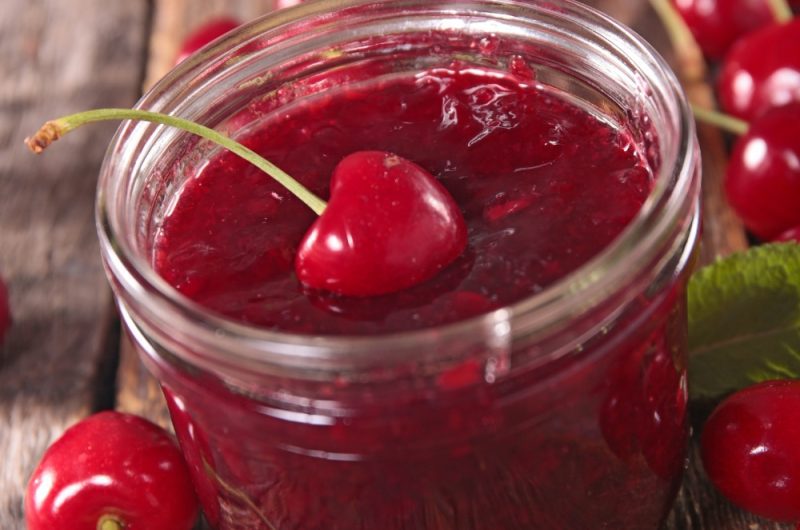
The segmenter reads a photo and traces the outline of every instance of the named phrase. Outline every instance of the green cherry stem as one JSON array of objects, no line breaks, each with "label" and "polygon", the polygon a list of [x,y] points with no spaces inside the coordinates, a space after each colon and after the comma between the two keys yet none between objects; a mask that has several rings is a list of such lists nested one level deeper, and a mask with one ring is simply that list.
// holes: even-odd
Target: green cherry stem
[{"label": "green cherry stem", "polygon": [[736,135],[742,135],[746,133],[749,127],[748,122],[720,112],[699,107],[699,106],[692,104],[692,111],[697,121],[710,124]]},{"label": "green cherry stem", "polygon": [[124,530],[126,525],[117,517],[113,515],[106,514],[106,515],[101,516],[97,523],[97,530]]},{"label": "green cherry stem", "polygon": [[324,210],[326,203],[285,172],[253,151],[223,134],[210,128],[185,119],[149,111],[117,108],[104,108],[91,110],[66,116],[46,122],[34,135],[25,139],[26,144],[34,153],[40,153],[53,142],[73,130],[88,123],[112,120],[140,120],[175,127],[208,140],[232,152],[268,174],[320,216]]},{"label": "green cherry stem", "polygon": [[779,23],[783,23],[787,22],[793,18],[793,13],[789,5],[786,0],[768,0],[769,6],[775,18]]}]

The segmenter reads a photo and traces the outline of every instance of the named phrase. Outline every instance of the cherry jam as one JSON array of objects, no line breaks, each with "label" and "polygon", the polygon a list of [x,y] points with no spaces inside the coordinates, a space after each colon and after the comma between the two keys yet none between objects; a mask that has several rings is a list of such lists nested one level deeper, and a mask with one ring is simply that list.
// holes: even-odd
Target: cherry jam
[{"label": "cherry jam", "polygon": [[502,307],[539,292],[589,260],[612,241],[639,210],[652,187],[653,176],[630,131],[610,124],[551,92],[538,88],[534,80],[458,66],[343,89],[264,116],[242,142],[298,179],[324,199],[335,164],[351,152],[366,150],[388,151],[414,161],[439,179],[459,204],[468,226],[469,246],[460,258],[430,281],[390,296],[351,298],[305,290],[293,274],[296,249],[315,214],[270,177],[229,152],[209,160],[185,185],[159,232],[153,261],[157,271],[182,293],[215,312],[255,326],[294,333],[357,335],[387,333],[442,325]]},{"label": "cherry jam", "polygon": [[[668,511],[684,466],[686,427],[684,276],[680,276],[630,302],[611,330],[586,339],[575,352],[511,377],[492,379],[481,361],[460,361],[433,373],[421,373],[412,362],[383,385],[342,375],[307,392],[310,382],[278,377],[253,390],[231,389],[224,380],[170,363],[158,364],[176,431],[189,462],[207,518],[218,529],[307,530],[572,530],[594,528],[637,530],[656,527]],[[467,252],[431,280],[396,294],[352,299],[303,288],[292,273],[295,250],[314,214],[263,173],[223,151],[193,169],[159,229],[152,247],[154,269],[180,292],[215,313],[255,327],[307,336],[370,336],[437,327],[505,307],[544,290],[596,256],[626,228],[652,190],[654,175],[631,130],[592,112],[528,76],[454,65],[348,85],[274,108],[268,98],[235,118],[243,127],[240,140],[326,198],[333,166],[343,157],[356,150],[385,150],[412,160],[436,176],[458,202],[469,227]]]}]

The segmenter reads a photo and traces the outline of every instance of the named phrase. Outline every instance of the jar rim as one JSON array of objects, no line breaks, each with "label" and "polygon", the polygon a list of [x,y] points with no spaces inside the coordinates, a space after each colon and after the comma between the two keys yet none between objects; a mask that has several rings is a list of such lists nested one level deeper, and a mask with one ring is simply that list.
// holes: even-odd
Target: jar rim
[{"label": "jar rim", "polygon": [[[679,140],[672,160],[664,159],[659,166],[654,188],[638,213],[611,244],[576,270],[543,289],[508,306],[464,320],[437,326],[399,332],[364,336],[295,334],[250,326],[214,313],[184,296],[159,276],[148,260],[141,256],[120,233],[123,229],[113,211],[115,202],[107,193],[119,160],[131,163],[124,143],[133,135],[142,134],[147,124],[122,124],[109,148],[98,185],[96,216],[104,261],[123,313],[136,312],[149,304],[153,319],[176,318],[180,322],[175,328],[176,336],[189,336],[204,343],[205,363],[229,366],[243,364],[255,370],[278,364],[304,368],[339,368],[343,364],[357,365],[374,361],[374,351],[401,351],[429,355],[431,344],[444,344],[479,331],[504,340],[519,334],[531,334],[573,316],[580,301],[601,299],[611,286],[617,285],[630,275],[630,263],[647,264],[675,228],[680,211],[695,187],[694,170],[697,155],[693,118],[679,83],[667,64],[649,44],[631,30],[608,16],[575,0],[554,0],[542,6],[518,0],[474,0],[470,2],[437,2],[433,7],[425,0],[323,0],[268,14],[232,32],[174,70],[143,97],[136,107],[153,109],[169,84],[200,68],[203,61],[246,39],[300,26],[305,21],[322,17],[330,9],[342,10],[367,5],[380,9],[390,3],[395,8],[427,4],[428,9],[452,11],[477,6],[489,17],[492,9],[505,12],[512,8],[517,16],[545,12],[578,19],[598,30],[598,35],[634,61],[644,61],[647,67],[645,81],[652,84],[655,75],[665,97],[670,97]],[[151,333],[153,323],[146,320],[135,322]],[[168,90],[172,94],[180,91],[173,86]],[[381,356],[381,364],[392,361]]]}]

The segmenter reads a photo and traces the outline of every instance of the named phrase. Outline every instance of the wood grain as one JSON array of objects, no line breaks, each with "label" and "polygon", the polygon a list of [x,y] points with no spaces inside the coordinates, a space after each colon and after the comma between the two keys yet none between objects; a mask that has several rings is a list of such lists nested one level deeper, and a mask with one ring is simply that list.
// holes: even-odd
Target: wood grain
[{"label": "wood grain", "polygon": [[47,445],[69,425],[95,408],[108,362],[107,338],[113,319],[109,293],[99,259],[93,216],[96,177],[107,143],[116,125],[99,125],[74,134],[39,159],[26,151],[21,140],[48,119],[84,108],[109,105],[128,106],[137,99],[143,66],[147,5],[143,2],[109,2],[98,0],[40,0],[4,0],[0,18],[0,261],[0,270],[9,282],[14,324],[0,352],[0,480],[0,527],[4,530],[22,529],[22,497],[27,478]]}]

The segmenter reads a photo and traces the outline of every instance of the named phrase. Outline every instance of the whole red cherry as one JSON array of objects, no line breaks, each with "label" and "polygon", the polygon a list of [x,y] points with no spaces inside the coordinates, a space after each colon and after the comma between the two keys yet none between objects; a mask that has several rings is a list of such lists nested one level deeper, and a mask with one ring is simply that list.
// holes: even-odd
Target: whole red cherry
[{"label": "whole red cherry", "polygon": [[713,484],[732,502],[749,511],[764,517],[780,521],[800,522],[800,380],[763,382],[732,394],[719,405],[706,422],[701,436],[701,453],[704,466]]},{"label": "whole red cherry", "polygon": [[175,61],[176,65],[185,59],[190,55],[207,44],[239,26],[240,22],[232,18],[224,17],[211,20],[202,25],[189,34],[184,40],[179,53]]},{"label": "whole red cherry", "polygon": [[673,5],[681,15],[705,55],[709,58],[715,60],[721,59],[733,43],[745,35],[759,28],[776,21],[767,0],[672,0]]},{"label": "whole red cherry", "polygon": [[190,530],[197,519],[198,507],[186,465],[176,444],[167,432],[143,418],[108,410],[88,417],[70,428],[48,448],[30,480],[25,500],[25,513],[28,530],[49,530],[58,529],[83,530]]},{"label": "whole red cherry", "polygon": [[750,121],[771,107],[783,105],[793,101],[800,101],[800,18],[794,18],[788,22],[766,26],[740,39],[730,50],[722,64],[717,86],[721,106],[727,113]]},{"label": "whole red cherry", "polygon": [[11,324],[11,317],[8,296],[8,290],[2,278],[0,276],[0,346],[3,342],[6,334]]},{"label": "whole red cherry", "polygon": [[454,200],[443,186],[428,172],[412,162],[397,155],[379,151],[361,151],[349,155],[339,162],[332,176],[330,202],[303,238],[296,256],[295,268],[299,281],[309,287],[351,296],[372,296],[398,291],[427,280],[461,255],[466,246],[467,230],[462,214]]},{"label": "whole red cherry", "polygon": [[771,109],[752,122],[747,132],[737,140],[732,151],[726,172],[724,184],[728,200],[749,230],[764,240],[771,240],[787,230],[800,224],[800,101],[777,108]]}]

